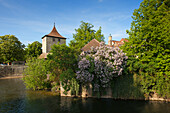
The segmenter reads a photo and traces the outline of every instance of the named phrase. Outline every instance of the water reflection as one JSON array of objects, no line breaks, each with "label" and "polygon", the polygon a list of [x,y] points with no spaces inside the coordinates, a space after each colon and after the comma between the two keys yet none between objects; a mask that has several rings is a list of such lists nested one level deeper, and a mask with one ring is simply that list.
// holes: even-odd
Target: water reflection
[{"label": "water reflection", "polygon": [[5,80],[0,80],[0,113],[8,113],[6,112],[14,113],[168,113],[168,111],[170,111],[169,107],[170,103],[161,102],[157,101],[127,101],[108,99],[97,99],[87,98],[89,99],[81,98],[61,97],[56,95],[55,93],[43,91],[37,91],[25,90],[25,87],[23,83],[20,79],[3,79]]}]

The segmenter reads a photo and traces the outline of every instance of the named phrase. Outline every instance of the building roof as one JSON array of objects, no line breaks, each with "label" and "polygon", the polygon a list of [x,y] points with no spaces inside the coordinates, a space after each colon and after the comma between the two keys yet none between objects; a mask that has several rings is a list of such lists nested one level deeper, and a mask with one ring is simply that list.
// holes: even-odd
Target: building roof
[{"label": "building roof", "polygon": [[128,42],[128,39],[123,38],[119,41],[123,42],[126,41],[124,42]]},{"label": "building roof", "polygon": [[81,49],[81,50],[86,51],[92,50],[91,49],[92,45],[94,47],[96,47],[100,45],[100,42],[95,39],[92,40]]},{"label": "building roof", "polygon": [[43,53],[38,57],[39,59],[46,58],[48,57],[46,56],[50,53]]},{"label": "building roof", "polygon": [[119,41],[112,40],[112,44],[113,43],[112,45],[115,47],[119,47],[121,46],[126,42],[128,42],[128,39],[123,38]]},{"label": "building roof", "polygon": [[57,38],[61,38],[66,39],[66,38],[60,35],[56,29],[55,24],[54,25],[54,26],[51,32],[48,34],[42,37],[43,38],[46,36]]}]

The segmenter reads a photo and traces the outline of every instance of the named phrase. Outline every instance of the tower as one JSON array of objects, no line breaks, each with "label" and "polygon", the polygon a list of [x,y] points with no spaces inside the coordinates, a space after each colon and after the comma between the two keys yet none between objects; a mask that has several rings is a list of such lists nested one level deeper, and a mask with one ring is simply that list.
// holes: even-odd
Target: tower
[{"label": "tower", "polygon": [[108,38],[108,45],[111,46],[112,44],[112,37],[110,33],[110,36]]},{"label": "tower", "polygon": [[52,45],[60,43],[58,44],[66,44],[66,38],[60,35],[56,29],[55,24],[54,22],[54,26],[52,30],[49,34],[43,36],[42,39],[42,54],[38,57],[41,58],[47,58],[48,53],[50,52],[51,48]]}]

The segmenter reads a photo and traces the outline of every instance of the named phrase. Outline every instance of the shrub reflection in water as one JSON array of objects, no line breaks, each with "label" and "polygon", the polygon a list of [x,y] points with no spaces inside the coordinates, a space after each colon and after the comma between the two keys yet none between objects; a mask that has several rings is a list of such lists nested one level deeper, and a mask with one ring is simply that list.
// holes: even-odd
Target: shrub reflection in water
[{"label": "shrub reflection in water", "polygon": [[66,112],[73,113],[124,113],[168,113],[168,111],[170,111],[169,105],[170,107],[170,103],[163,102],[157,101],[139,101],[119,100],[107,99],[103,99],[87,98],[89,99],[81,98],[61,97],[55,94],[55,93],[44,91],[36,91],[26,90],[22,80],[18,79],[2,79],[4,80],[0,80],[0,112],[4,113],[8,112],[15,113],[45,113],[68,113]]}]

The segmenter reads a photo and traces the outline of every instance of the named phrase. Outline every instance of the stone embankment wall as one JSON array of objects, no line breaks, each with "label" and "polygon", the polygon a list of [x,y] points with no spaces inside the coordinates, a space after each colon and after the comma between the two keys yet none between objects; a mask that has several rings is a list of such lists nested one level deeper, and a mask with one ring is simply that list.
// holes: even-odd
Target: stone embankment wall
[{"label": "stone embankment wall", "polygon": [[8,66],[0,66],[0,77],[14,76],[19,76],[23,75],[24,69],[27,67],[23,65],[10,65]]},{"label": "stone embankment wall", "polygon": [[[105,93],[100,92],[102,93],[101,94],[100,98],[108,98],[117,99],[121,99],[128,100],[126,99],[137,100],[150,100],[163,101],[170,102],[170,98],[167,99],[159,97],[157,93],[155,93],[151,96],[147,98],[143,97],[145,98],[131,98],[127,97],[121,98],[117,98],[113,97],[112,93],[112,89],[110,88],[106,88],[106,89]],[[77,96],[79,97],[83,97],[87,98],[90,97],[97,98],[99,97],[95,94],[92,93],[94,93],[92,89],[92,85],[90,83],[88,88],[84,87],[82,87],[81,92],[82,93]],[[60,85],[60,95],[62,96],[67,96],[71,97],[73,96],[74,98],[74,95],[71,95],[71,91],[68,91],[67,94],[68,95],[64,94],[64,87],[63,89],[62,85]]]}]

